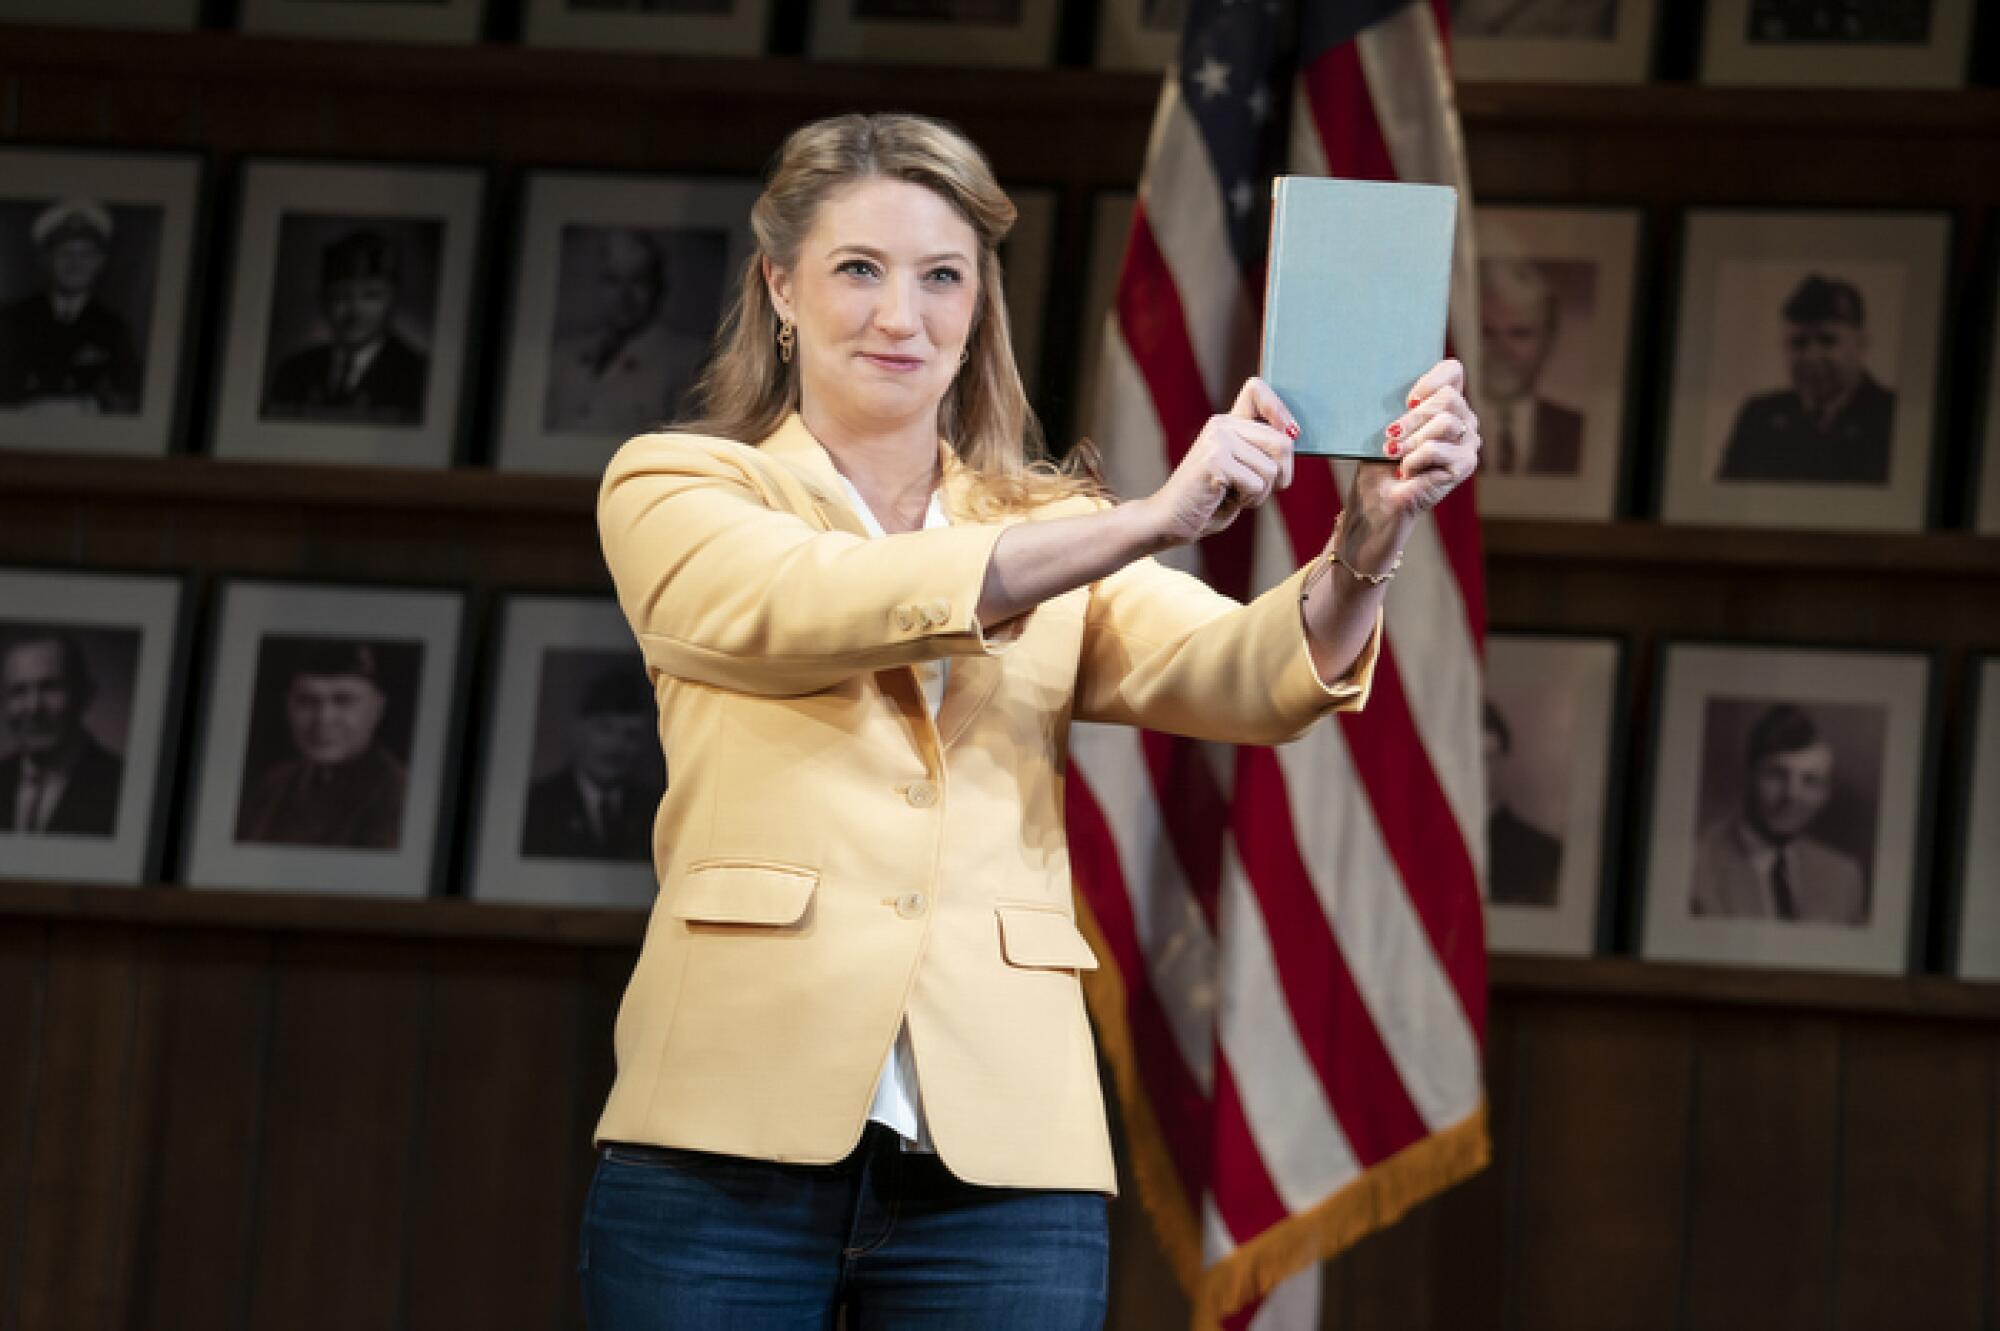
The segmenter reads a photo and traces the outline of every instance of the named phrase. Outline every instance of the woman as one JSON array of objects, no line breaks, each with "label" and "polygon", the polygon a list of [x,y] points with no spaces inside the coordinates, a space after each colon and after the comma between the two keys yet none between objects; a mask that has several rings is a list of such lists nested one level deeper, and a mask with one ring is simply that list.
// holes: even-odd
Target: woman
[{"label": "woman", "polygon": [[1270,388],[1252,379],[1155,495],[1115,504],[1075,472],[1030,462],[1040,444],[1012,358],[997,250],[1015,215],[979,152],[947,126],[909,116],[844,116],[793,133],[751,215],[757,246],[701,387],[703,421],[625,444],[603,478],[598,516],[607,561],[656,688],[672,781],[653,828],[661,891],[616,1023],[617,1077],[594,1137],[601,1154],[585,1210],[579,1259],[588,1316],[598,1330],[828,1326],[842,1305],[850,1328],[1096,1327],[1103,1317],[1112,1157],[1078,973],[1098,964],[1075,925],[1061,810],[1064,738],[1070,720],[1116,721],[1240,743],[1277,743],[1364,699],[1379,640],[1382,588],[1414,521],[1472,471],[1479,441],[1454,361],[1428,372],[1388,434],[1401,465],[1361,468],[1337,549],[1245,607],[1147,557],[1222,529],[1291,479],[1297,426]]}]

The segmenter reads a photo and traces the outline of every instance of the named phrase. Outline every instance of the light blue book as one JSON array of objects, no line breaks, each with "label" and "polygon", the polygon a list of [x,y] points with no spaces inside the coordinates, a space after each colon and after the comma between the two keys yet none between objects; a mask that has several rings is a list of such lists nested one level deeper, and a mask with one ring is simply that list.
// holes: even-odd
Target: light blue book
[{"label": "light blue book", "polygon": [[1281,175],[1276,181],[1259,372],[1294,413],[1301,427],[1298,454],[1384,459],[1385,427],[1407,411],[1408,392],[1444,354],[1458,191],[1448,186]]}]

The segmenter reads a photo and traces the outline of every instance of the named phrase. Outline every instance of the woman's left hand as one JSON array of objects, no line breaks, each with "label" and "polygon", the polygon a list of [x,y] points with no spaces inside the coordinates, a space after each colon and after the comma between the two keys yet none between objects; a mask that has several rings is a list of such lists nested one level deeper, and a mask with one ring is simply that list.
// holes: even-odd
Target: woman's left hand
[{"label": "woman's left hand", "polygon": [[1365,463],[1358,468],[1347,508],[1373,529],[1403,529],[1438,504],[1475,471],[1481,444],[1477,417],[1464,396],[1465,369],[1458,359],[1445,359],[1424,374],[1410,392],[1410,409],[1387,427],[1385,449],[1393,463]]}]

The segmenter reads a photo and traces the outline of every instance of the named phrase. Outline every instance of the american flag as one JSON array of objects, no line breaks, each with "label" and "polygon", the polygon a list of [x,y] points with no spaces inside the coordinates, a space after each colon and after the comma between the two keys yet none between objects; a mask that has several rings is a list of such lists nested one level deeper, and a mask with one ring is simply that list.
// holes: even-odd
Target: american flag
[{"label": "american flag", "polygon": [[[1487,1001],[1481,895],[1485,856],[1480,678],[1485,606],[1476,512],[1468,484],[1420,524],[1387,602],[1387,643],[1367,707],[1282,748],[1227,748],[1113,727],[1078,725],[1072,736],[1067,808],[1082,920],[1105,961],[1087,991],[1123,1109],[1133,1174],[1201,1326],[1317,1326],[1319,1263],[1486,1163],[1488,1144],[1481,1062]],[[1118,493],[1150,494],[1255,365],[1272,171],[1456,184],[1462,207],[1452,307],[1472,311],[1469,200],[1446,49],[1448,7],[1436,0],[1192,0],[1177,61],[1166,73],[1116,291],[1098,357],[1094,436]],[[1323,547],[1351,473],[1305,458],[1280,500],[1204,544],[1187,565],[1240,599],[1277,582]],[[1454,327],[1456,346],[1471,349],[1477,328]]]}]

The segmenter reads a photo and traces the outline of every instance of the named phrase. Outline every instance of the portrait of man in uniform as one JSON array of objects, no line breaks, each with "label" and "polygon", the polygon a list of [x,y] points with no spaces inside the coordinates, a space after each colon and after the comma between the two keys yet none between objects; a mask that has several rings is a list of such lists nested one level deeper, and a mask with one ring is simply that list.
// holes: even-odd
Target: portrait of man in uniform
[{"label": "portrait of man in uniform", "polygon": [[423,646],[338,639],[302,639],[269,635],[260,648],[256,697],[262,708],[253,723],[236,826],[236,840],[386,850],[398,849],[407,790],[406,758],[390,740],[385,723],[392,707],[410,694]]},{"label": "portrait of man in uniform", "polygon": [[524,856],[650,861],[652,821],[664,786],[659,773],[656,704],[640,661],[616,658],[614,664],[598,664],[566,729],[567,760],[529,785],[522,824],[520,853]]},{"label": "portrait of man in uniform", "polygon": [[1522,259],[1487,259],[1480,262],[1481,378],[1476,390],[1491,430],[1483,461],[1497,474],[1576,475],[1581,463],[1585,417],[1580,411],[1551,400],[1542,389],[1544,374],[1563,329],[1559,299],[1544,264]]},{"label": "portrait of man in uniform", "polygon": [[1801,281],[1782,307],[1780,335],[1791,386],[1751,397],[1738,410],[1716,474],[1720,481],[1800,482],[1882,484],[1889,478],[1896,395],[1869,371],[1865,305],[1856,285],[1816,272]]},{"label": "portrait of man in uniform", "polygon": [[[1869,906],[1866,877],[1859,857],[1823,839],[1822,817],[1835,797],[1841,758],[1810,711],[1795,703],[1757,704],[1741,754],[1730,764],[1730,755],[1710,749],[1715,765],[1731,764],[1737,770],[1708,770],[1702,775],[1706,785],[1736,791],[1737,799],[1699,833],[1688,906],[1694,915],[1861,926],[1867,923]],[[1718,706],[1745,706],[1725,700],[1710,701],[1711,724]]]},{"label": "portrait of man in uniform", "polygon": [[1508,793],[1513,786],[1509,766],[1513,746],[1511,729],[1498,707],[1489,699],[1484,704],[1483,754],[1486,768],[1488,797],[1489,899],[1496,904],[1551,907],[1557,903],[1563,848],[1561,839],[1533,824],[1512,806]]},{"label": "portrait of man in uniform", "polygon": [[[90,199],[66,199],[38,208],[28,229],[36,261],[31,290],[0,305],[0,406],[65,409],[108,414],[130,414],[139,411],[143,374],[142,346],[134,333],[134,320],[103,290],[120,230],[112,209]],[[143,304],[150,298],[152,254],[133,256],[126,295]],[[158,216],[149,228],[157,245]]]},{"label": "portrait of man in uniform", "polygon": [[[560,286],[565,302],[579,301],[587,312],[579,327],[566,331],[559,325],[551,348],[543,424],[548,431],[624,438],[670,419],[706,357],[709,337],[675,327],[667,316],[677,280],[664,233],[623,227],[569,225],[563,228]],[[719,264],[725,238],[717,232],[712,246]]]},{"label": "portrait of man in uniform", "polygon": [[[107,837],[114,834],[123,773],[123,758],[84,723],[102,687],[76,631],[51,625],[0,624],[0,705],[9,749],[0,758],[0,832],[23,836],[66,835]],[[136,657],[136,632],[110,631],[130,640],[125,655]]]},{"label": "portrait of man in uniform", "polygon": [[[313,243],[329,219],[287,216],[280,237],[278,280],[274,283],[270,370],[261,410],[265,418],[417,426],[423,422],[430,359],[396,325],[414,316],[406,298],[404,253],[389,227],[381,225],[342,226],[338,235],[322,244]],[[316,300],[310,312],[287,308],[287,300],[302,284],[286,275],[303,263],[317,270]],[[290,329],[302,330],[309,341],[297,349],[278,355]],[[438,224],[404,223],[400,229],[428,226],[435,233]]]}]

